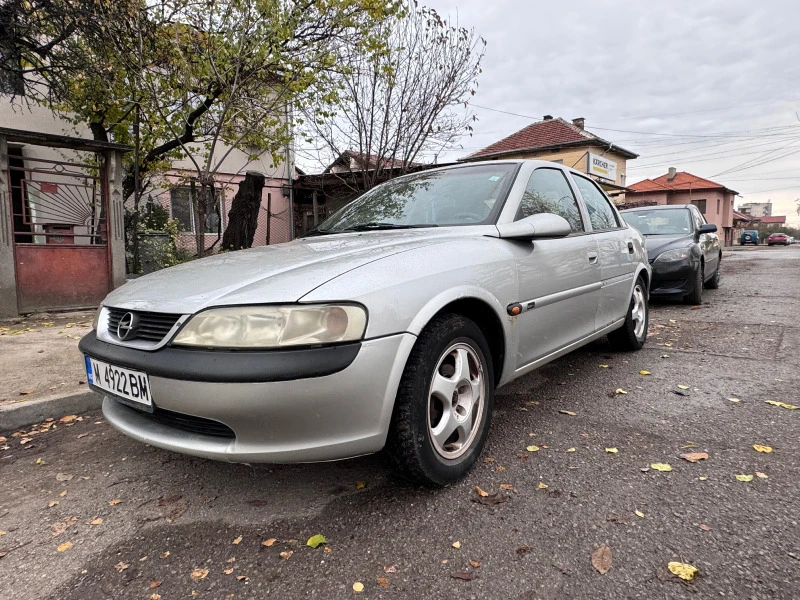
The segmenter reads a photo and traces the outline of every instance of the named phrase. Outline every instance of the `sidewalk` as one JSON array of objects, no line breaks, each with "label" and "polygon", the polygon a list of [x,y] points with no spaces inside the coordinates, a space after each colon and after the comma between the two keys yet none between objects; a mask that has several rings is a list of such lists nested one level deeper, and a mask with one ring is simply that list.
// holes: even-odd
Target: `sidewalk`
[{"label": "sidewalk", "polygon": [[0,320],[0,421],[14,421],[9,415],[24,405],[29,406],[31,415],[43,410],[52,412],[52,408],[44,409],[49,400],[64,399],[65,406],[80,407],[85,401],[75,403],[75,397],[83,397],[92,394],[87,385],[82,356],[78,349],[78,340],[90,330],[93,310],[67,313],[42,313],[23,318]]}]

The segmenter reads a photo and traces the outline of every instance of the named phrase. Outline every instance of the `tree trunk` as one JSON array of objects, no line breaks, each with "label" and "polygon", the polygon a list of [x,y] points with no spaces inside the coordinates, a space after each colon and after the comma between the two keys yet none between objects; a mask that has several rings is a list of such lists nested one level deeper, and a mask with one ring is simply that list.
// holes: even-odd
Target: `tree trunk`
[{"label": "tree trunk", "polygon": [[237,250],[251,247],[253,243],[265,180],[264,175],[254,172],[248,171],[231,203],[231,208],[228,214],[228,223],[223,236],[221,248],[225,250]]}]

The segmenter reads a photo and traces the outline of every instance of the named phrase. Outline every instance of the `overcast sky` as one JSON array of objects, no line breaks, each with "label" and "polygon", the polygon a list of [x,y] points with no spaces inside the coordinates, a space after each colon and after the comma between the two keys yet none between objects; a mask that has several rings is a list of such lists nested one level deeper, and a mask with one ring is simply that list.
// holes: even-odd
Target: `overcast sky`
[{"label": "overcast sky", "polygon": [[641,155],[627,164],[628,184],[665,174],[669,166],[723,183],[743,195],[736,202],[773,200],[773,214],[786,214],[791,223],[800,223],[794,200],[800,197],[800,34],[800,4],[793,0],[763,0],[758,2],[733,0],[646,2],[640,0],[547,2],[522,0],[420,0],[486,38],[487,45],[479,89],[472,102],[478,118],[473,136],[460,139],[461,148],[440,155],[439,162],[459,158],[510,134],[547,114],[566,119],[585,116],[587,129]]}]

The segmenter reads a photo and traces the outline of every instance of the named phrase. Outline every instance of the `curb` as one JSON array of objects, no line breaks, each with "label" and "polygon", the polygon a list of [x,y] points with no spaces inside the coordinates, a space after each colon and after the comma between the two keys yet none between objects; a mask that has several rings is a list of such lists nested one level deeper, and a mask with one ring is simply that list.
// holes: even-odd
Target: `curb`
[{"label": "curb", "polygon": [[66,415],[83,413],[101,408],[103,396],[95,392],[90,391],[66,396],[33,400],[6,406],[0,406],[0,430],[18,429],[25,426],[43,421],[48,418],[57,419]]}]

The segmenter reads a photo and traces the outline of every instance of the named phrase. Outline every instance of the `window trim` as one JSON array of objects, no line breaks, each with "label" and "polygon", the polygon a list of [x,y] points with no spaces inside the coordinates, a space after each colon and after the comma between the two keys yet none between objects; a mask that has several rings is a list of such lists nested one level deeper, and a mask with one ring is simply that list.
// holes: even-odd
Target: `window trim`
[{"label": "window trim", "polygon": [[[587,214],[589,224],[592,229],[588,232],[595,233],[619,231],[628,228],[616,207],[610,199],[594,180],[580,173],[569,171],[574,180],[574,186],[582,201]],[[582,194],[577,182],[577,176],[589,182],[601,195],[609,205],[617,223],[616,227],[600,229],[596,229],[591,221],[591,216],[588,210],[588,204]]]},{"label": "window trim", "polygon": [[590,233],[586,226],[586,221],[579,197],[576,193],[571,181],[569,180],[568,173],[565,169],[553,166],[543,166],[534,168],[531,172],[525,184],[520,201],[514,216],[513,223],[525,217],[518,216],[522,213],[524,195],[531,180],[536,173],[541,170],[545,170],[554,171],[558,173],[562,176],[567,187],[571,193],[576,206],[581,223],[582,230],[577,231],[573,231],[567,236],[580,235]]}]

